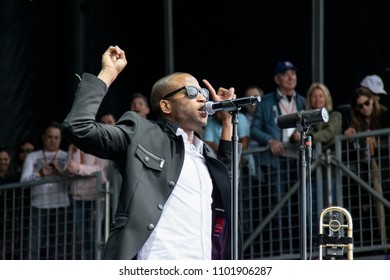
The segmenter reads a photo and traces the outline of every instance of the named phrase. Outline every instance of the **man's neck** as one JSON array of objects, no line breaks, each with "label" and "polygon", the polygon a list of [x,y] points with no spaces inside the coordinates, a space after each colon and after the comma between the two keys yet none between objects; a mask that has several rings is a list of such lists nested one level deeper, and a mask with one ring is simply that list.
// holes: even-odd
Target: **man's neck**
[{"label": "man's neck", "polygon": [[53,149],[55,150],[51,149],[43,148],[43,151],[46,152],[56,152],[60,149]]},{"label": "man's neck", "polygon": [[282,88],[278,88],[278,90],[280,93],[282,95],[287,97],[288,96],[293,96],[294,94],[294,89],[288,89]]},{"label": "man's neck", "polygon": [[193,144],[194,136],[194,131],[192,130],[185,130],[183,131],[187,134],[188,138],[188,142],[192,144]]},{"label": "man's neck", "polygon": [[281,95],[287,98],[290,103],[294,95],[294,90],[287,90],[289,91],[283,90],[279,88],[278,90]]}]

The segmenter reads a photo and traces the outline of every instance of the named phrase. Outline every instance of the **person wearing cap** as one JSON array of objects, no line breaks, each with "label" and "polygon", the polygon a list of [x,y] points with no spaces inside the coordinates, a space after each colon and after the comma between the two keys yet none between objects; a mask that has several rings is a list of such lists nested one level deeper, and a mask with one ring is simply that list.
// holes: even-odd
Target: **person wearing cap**
[{"label": "person wearing cap", "polygon": [[388,108],[379,103],[376,95],[371,92],[368,88],[361,86],[356,89],[351,99],[350,108],[350,116],[351,118],[349,126],[344,132],[344,135],[351,137],[358,132],[367,131],[385,128],[390,126],[389,119],[390,119],[389,114]]},{"label": "person wearing cap", "polygon": [[[294,177],[295,173],[290,171],[296,171],[296,161],[297,151],[295,146],[289,149],[286,145],[296,128],[280,129],[277,123],[277,118],[282,115],[294,113],[305,109],[306,101],[305,97],[297,93],[295,89],[297,84],[297,69],[293,63],[289,61],[283,61],[276,64],[274,71],[274,81],[276,85],[275,91],[264,95],[262,98],[262,102],[258,104],[252,120],[251,129],[251,138],[257,141],[260,146],[269,146],[268,151],[261,160],[262,167],[269,176],[272,186],[272,190],[273,203],[277,203],[283,198],[287,191],[288,186],[286,180],[281,180],[281,178]],[[286,212],[285,206],[281,211]]]},{"label": "person wearing cap", "polygon": [[[355,91],[358,92],[364,92],[368,91],[370,93],[364,93],[367,95],[372,95],[372,97],[376,99],[377,102],[380,102],[380,104],[386,106],[382,101],[381,103],[381,96],[387,96],[387,92],[385,91],[383,82],[381,78],[377,75],[373,74],[372,75],[368,75],[364,77],[359,86]],[[351,121],[351,116],[354,112],[355,108],[351,108],[348,104],[348,111],[345,111],[343,117],[343,131],[347,131],[347,135],[349,130],[350,131],[351,131],[350,126],[352,119]],[[353,95],[352,99],[356,97]],[[358,111],[356,115],[359,115]]]},{"label": "person wearing cap", "polygon": [[295,128],[285,129],[280,129],[277,123],[278,116],[294,113],[301,110],[304,110],[306,105],[306,100],[304,96],[298,94],[295,89],[297,84],[297,69],[294,64],[288,61],[278,62],[275,68],[274,75],[274,80],[277,87],[274,92],[264,95],[261,103],[259,103],[254,114],[251,126],[251,137],[258,142],[260,146],[269,146],[270,158],[271,167],[277,167],[279,163],[278,157],[287,156],[289,151],[285,150],[284,144],[289,142],[290,137],[295,130]]},{"label": "person wearing cap", "polygon": [[[348,159],[354,169],[359,168],[360,179],[371,184],[373,189],[380,195],[384,195],[383,190],[388,189],[390,180],[388,155],[389,151],[387,134],[355,135],[361,133],[389,128],[390,126],[390,118],[389,111],[387,107],[379,103],[377,95],[372,92],[368,87],[375,85],[369,82],[366,87],[362,86],[358,87],[352,96],[350,103],[350,122],[349,126],[344,132],[344,136],[355,138],[345,143],[346,147],[344,150],[348,150]],[[379,232],[382,243],[386,241],[386,228],[385,223],[382,218],[384,215],[384,206],[380,203],[376,203],[374,212],[366,210],[362,212],[358,208],[359,214],[355,212],[350,213],[353,216],[358,214],[361,218],[363,229],[373,223],[377,222]],[[357,188],[348,198],[351,204],[369,205],[371,199]],[[377,85],[372,89],[377,90],[381,88]]]},{"label": "person wearing cap", "polygon": [[[343,132],[344,136],[353,137],[356,133],[360,132],[376,130],[390,127],[390,119],[389,112],[388,108],[379,103],[376,95],[371,92],[367,87],[359,86],[355,91],[351,99],[350,104],[350,122],[347,128]],[[367,146],[377,147],[376,139],[374,136],[370,136],[363,140],[366,143],[362,143],[362,147]]]},{"label": "person wearing cap", "polygon": [[368,75],[361,81],[360,86],[365,88],[369,90],[374,94],[376,99],[379,101],[381,101],[381,96],[385,96],[388,94],[387,93],[384,88],[384,85],[382,80],[378,75],[372,74],[373,75]]}]

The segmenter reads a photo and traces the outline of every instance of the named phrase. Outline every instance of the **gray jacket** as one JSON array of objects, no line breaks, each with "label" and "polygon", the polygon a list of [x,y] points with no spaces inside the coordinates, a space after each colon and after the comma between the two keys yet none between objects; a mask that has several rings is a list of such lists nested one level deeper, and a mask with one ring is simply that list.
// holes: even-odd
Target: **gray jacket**
[{"label": "gray jacket", "polygon": [[[123,178],[120,196],[115,216],[111,228],[111,233],[105,248],[103,259],[132,259],[136,258],[137,253],[146,241],[159,221],[164,205],[179,177],[184,162],[184,144],[181,136],[176,136],[177,124],[167,120],[162,120],[156,123],[150,121],[133,112],[127,112],[120,118],[115,126],[95,122],[95,116],[108,89],[103,81],[90,74],[84,74],[78,88],[72,108],[62,125],[63,135],[72,143],[84,151],[99,157],[111,160],[115,162]],[[232,151],[231,142],[222,140],[217,156],[209,146],[205,144],[203,150],[206,161],[213,183],[213,229],[216,218],[214,208],[220,208],[225,209],[225,233],[220,238],[212,240],[213,259],[230,259],[231,179],[230,171]]]}]

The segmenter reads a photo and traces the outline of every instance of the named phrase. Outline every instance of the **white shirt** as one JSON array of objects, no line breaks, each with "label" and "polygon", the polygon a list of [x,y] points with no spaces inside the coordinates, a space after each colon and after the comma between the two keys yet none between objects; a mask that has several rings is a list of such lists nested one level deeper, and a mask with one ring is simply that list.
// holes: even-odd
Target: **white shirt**
[{"label": "white shirt", "polygon": [[[281,115],[284,115],[293,113],[297,112],[296,100],[295,91],[291,99],[291,101],[289,101],[287,97],[282,95],[278,89],[278,93],[281,97],[279,104]],[[297,128],[288,128],[282,130],[283,136],[283,143],[289,143],[289,139],[295,130]]]},{"label": "white shirt", "polygon": [[[296,97],[296,93],[294,92],[292,96],[290,102],[287,97],[282,95],[279,90],[277,91],[281,98],[279,102],[279,106],[281,113],[281,115],[284,115],[293,113],[297,112]],[[282,129],[282,135],[283,139],[282,142],[285,143],[289,143],[291,135],[295,132],[296,128],[289,128],[285,129]],[[284,149],[284,153],[283,155],[287,157],[296,157],[297,155],[296,148],[294,147],[287,147]]]},{"label": "white shirt", "polygon": [[138,259],[162,259],[171,260],[178,259],[182,260],[197,259],[203,259],[210,260],[212,248],[211,242],[212,212],[211,208],[212,200],[212,182],[202,153],[203,143],[199,138],[194,137],[194,144],[189,144],[187,135],[182,129],[178,129],[177,134],[182,136],[185,144],[185,155],[184,162],[179,179],[165,205],[159,222],[154,230],[144,245],[138,253]]}]

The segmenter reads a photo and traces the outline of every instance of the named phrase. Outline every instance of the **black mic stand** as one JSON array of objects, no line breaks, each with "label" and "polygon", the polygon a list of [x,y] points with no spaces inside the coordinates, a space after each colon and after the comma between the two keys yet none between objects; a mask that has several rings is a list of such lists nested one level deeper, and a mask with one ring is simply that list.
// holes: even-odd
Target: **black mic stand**
[{"label": "black mic stand", "polygon": [[[300,246],[301,260],[307,260],[307,217],[306,212],[307,214],[306,187],[306,175],[307,168],[306,153],[306,149],[309,148],[308,154],[311,159],[311,137],[306,135],[309,129],[309,126],[302,126],[299,119],[297,127],[301,134],[301,138],[299,147],[300,151],[299,159],[300,163],[300,178],[299,176],[300,184],[300,212],[299,210],[300,216]],[[310,168],[310,161],[308,161],[309,165]]]},{"label": "black mic stand", "polygon": [[232,137],[232,162],[231,169],[232,177],[231,200],[231,234],[232,234],[231,239],[231,256],[232,260],[238,260],[238,240],[239,236],[238,231],[239,226],[238,223],[238,194],[239,176],[238,172],[239,168],[239,158],[238,145],[239,141],[238,130],[237,125],[238,127],[238,117],[239,107],[236,111],[231,111],[232,117],[233,130]]}]

